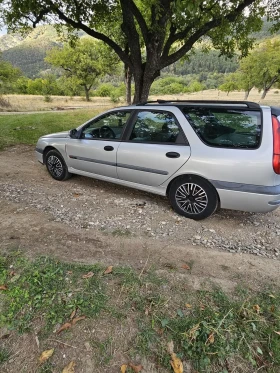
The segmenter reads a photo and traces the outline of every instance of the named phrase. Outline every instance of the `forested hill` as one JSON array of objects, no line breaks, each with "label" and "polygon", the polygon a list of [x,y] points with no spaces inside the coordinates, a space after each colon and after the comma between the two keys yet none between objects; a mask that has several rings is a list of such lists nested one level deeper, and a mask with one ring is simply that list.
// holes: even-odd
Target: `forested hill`
[{"label": "forested hill", "polygon": [[33,30],[26,37],[22,37],[17,34],[13,35],[3,35],[0,39],[0,52],[1,50],[3,59],[9,61],[16,67],[20,68],[25,76],[32,78],[39,76],[41,72],[51,67],[44,61],[47,50],[51,49],[56,46],[62,44],[54,28],[48,25],[49,26],[40,26]]},{"label": "forested hill", "polygon": [[[51,68],[44,60],[46,55],[46,51],[62,43],[54,28],[48,24],[44,26],[39,26],[25,37],[23,37],[18,34],[9,34],[0,36],[0,49],[3,59],[9,61],[16,67],[20,68],[25,76],[32,78],[38,77],[43,72]],[[197,52],[188,59],[184,61],[180,61],[173,65],[165,69],[165,72],[179,75],[211,73],[227,73],[235,71],[238,65],[236,58],[228,59],[220,56],[218,51],[212,50],[206,54],[198,48]],[[262,39],[270,36],[269,28],[270,24],[266,22],[260,32],[253,36],[258,39]]]}]

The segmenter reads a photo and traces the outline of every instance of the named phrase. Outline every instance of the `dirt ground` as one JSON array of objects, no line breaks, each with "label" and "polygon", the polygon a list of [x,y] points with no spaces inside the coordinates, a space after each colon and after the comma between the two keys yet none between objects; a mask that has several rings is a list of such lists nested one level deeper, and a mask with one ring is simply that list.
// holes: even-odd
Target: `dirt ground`
[{"label": "dirt ground", "polygon": [[[41,254],[51,255],[67,261],[74,261],[87,263],[102,262],[107,265],[114,264],[131,265],[136,268],[141,268],[148,258],[149,265],[154,264],[160,268],[171,263],[179,266],[183,262],[193,262],[192,280],[194,287],[199,287],[200,282],[212,280],[227,288],[234,286],[239,280],[257,286],[265,281],[279,282],[280,262],[275,254],[279,246],[280,210],[264,215],[222,210],[211,218],[198,222],[182,218],[171,210],[167,199],[150,194],[83,177],[74,177],[66,182],[57,182],[50,177],[45,168],[35,160],[34,148],[26,146],[19,146],[0,152],[0,205],[1,209],[0,234],[1,250],[18,247],[31,257]],[[272,253],[272,258],[266,258],[257,252],[250,255],[239,250],[237,245],[250,245],[258,236],[263,243],[263,252]],[[228,247],[222,242],[231,242]],[[232,252],[232,247],[236,247],[236,252]]]},{"label": "dirt ground", "polygon": [[[212,283],[219,285],[225,292],[230,292],[239,284],[258,290],[265,286],[280,285],[280,263],[278,255],[280,242],[280,211],[264,215],[222,210],[209,219],[199,222],[191,221],[178,216],[171,210],[167,199],[146,193],[83,177],[74,177],[66,182],[57,182],[50,177],[45,168],[35,160],[33,147],[25,146],[17,146],[0,152],[0,235],[1,251],[6,252],[17,247],[30,258],[40,255],[54,256],[62,260],[89,264],[99,262],[109,265],[128,265],[140,270],[144,267],[155,267],[156,271],[172,276],[172,281],[179,281],[183,276],[187,281],[190,289],[201,289]],[[36,361],[38,353],[34,335],[29,334],[19,337],[14,336],[9,342],[13,347],[13,356],[5,366],[4,372],[15,373],[28,360]],[[99,370],[92,365],[92,360],[85,354],[79,358],[78,353],[83,347],[75,351],[76,358],[80,363],[80,372],[118,372],[122,357],[115,358],[115,366],[108,370]],[[117,349],[119,336],[122,331],[121,325],[114,325],[114,342]],[[182,263],[191,263],[192,271],[186,271],[181,269]],[[63,354],[71,354],[73,349],[64,346]],[[170,265],[179,270],[170,274]],[[156,372],[151,368],[143,372]],[[30,346],[29,350],[24,349],[25,344]],[[75,345],[75,341],[70,341],[70,345]],[[100,323],[96,330],[103,327]],[[31,372],[22,368],[22,372]]]}]

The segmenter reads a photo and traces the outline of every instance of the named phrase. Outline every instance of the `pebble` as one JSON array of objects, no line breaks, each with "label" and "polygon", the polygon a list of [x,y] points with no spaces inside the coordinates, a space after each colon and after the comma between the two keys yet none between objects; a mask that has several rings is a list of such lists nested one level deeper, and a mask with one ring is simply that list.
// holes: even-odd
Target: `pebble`
[{"label": "pebble", "polygon": [[[117,230],[129,232],[135,237],[149,237],[153,240],[161,240],[166,243],[184,245],[203,246],[209,249],[218,249],[234,253],[246,253],[279,260],[280,246],[280,226],[277,220],[278,216],[271,215],[274,219],[264,219],[262,214],[242,213],[235,213],[228,215],[222,210],[214,216],[202,222],[186,219],[172,212],[167,200],[162,197],[148,194],[138,191],[123,190],[124,197],[116,198],[116,195],[121,193],[119,189],[112,189],[100,190],[95,186],[76,187],[71,189],[71,184],[64,188],[57,188],[57,184],[50,181],[47,185],[27,184],[18,184],[14,181],[0,180],[0,200],[5,200],[23,204],[14,213],[21,214],[30,208],[34,208],[47,213],[51,216],[51,220],[66,224],[74,228],[95,229],[108,234]],[[216,229],[212,228],[214,220]],[[73,199],[75,193],[79,195]],[[231,227],[235,227],[234,231]]]}]

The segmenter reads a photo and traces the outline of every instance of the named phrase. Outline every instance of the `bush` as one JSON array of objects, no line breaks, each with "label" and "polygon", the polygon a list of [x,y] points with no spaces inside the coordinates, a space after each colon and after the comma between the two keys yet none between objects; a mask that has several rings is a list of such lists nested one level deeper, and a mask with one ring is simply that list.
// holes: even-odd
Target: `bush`
[{"label": "bush", "polygon": [[94,95],[100,97],[111,97],[115,89],[115,88],[112,84],[108,83],[103,83],[105,84],[102,84],[95,90]]},{"label": "bush", "polygon": [[51,96],[47,95],[45,95],[44,98],[44,102],[52,102],[52,100]]}]

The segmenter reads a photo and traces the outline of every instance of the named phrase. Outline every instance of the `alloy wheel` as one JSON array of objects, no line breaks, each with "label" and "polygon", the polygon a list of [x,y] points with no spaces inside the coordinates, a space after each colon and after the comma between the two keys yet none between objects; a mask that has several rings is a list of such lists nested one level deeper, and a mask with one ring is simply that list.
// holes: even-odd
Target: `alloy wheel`
[{"label": "alloy wheel", "polygon": [[203,212],[206,208],[208,204],[208,198],[206,193],[204,189],[200,186],[194,183],[186,183],[179,186],[175,193],[175,197],[177,205],[185,212],[189,214],[199,214]]}]

